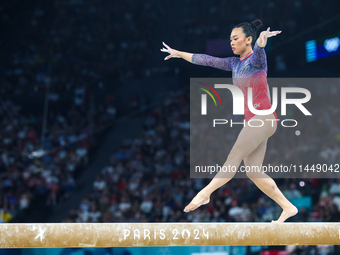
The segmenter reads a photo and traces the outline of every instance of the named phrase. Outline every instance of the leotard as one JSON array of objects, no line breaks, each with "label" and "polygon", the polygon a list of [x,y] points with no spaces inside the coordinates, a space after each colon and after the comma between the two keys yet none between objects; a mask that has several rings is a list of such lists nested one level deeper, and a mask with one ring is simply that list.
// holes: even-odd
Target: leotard
[{"label": "leotard", "polygon": [[[246,55],[241,58],[237,57],[218,58],[204,54],[192,54],[192,63],[199,65],[208,66],[227,71],[232,71],[233,84],[242,90],[244,97],[244,113],[246,122],[248,122],[255,114],[250,111],[248,106],[247,89],[250,85],[252,87],[253,101],[253,105],[256,110],[269,109],[271,108],[271,101],[269,89],[267,82],[267,62],[264,48],[259,46],[256,42],[252,51],[251,51]],[[278,118],[274,110],[273,113],[276,119]],[[278,120],[276,120],[276,121],[278,125]]]}]

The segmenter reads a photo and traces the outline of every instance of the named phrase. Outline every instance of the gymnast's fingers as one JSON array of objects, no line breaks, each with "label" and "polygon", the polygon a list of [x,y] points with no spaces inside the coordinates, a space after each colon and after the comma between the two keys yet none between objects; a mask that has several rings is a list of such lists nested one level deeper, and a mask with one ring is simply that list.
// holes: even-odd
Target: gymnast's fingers
[{"label": "gymnast's fingers", "polygon": [[172,54],[168,55],[168,56],[163,59],[166,60],[167,60],[172,57]]},{"label": "gymnast's fingers", "polygon": [[162,42],[164,46],[168,49],[170,49],[170,47],[163,42]]},{"label": "gymnast's fingers", "polygon": [[283,31],[272,31],[272,33],[277,34],[281,33]]},{"label": "gymnast's fingers", "polygon": [[268,37],[276,36],[278,34],[282,32],[283,31],[273,31],[269,33]]}]

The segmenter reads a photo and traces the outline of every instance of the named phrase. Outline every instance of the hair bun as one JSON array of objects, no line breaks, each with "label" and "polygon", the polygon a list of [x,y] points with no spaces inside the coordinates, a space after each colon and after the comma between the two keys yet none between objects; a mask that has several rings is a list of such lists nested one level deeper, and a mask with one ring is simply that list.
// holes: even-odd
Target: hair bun
[{"label": "hair bun", "polygon": [[253,21],[250,23],[250,24],[252,28],[255,32],[261,27],[263,26],[263,24],[261,20],[257,19]]}]

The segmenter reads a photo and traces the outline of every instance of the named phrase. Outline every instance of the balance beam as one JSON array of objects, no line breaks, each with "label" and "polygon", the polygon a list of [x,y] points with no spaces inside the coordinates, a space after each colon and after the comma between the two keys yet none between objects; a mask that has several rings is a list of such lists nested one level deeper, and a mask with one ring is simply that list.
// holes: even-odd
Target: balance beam
[{"label": "balance beam", "polygon": [[340,223],[186,223],[181,223],[57,223],[35,224],[0,224],[0,248],[39,248],[84,247],[136,247],[159,246],[213,246],[274,245],[340,245]]}]

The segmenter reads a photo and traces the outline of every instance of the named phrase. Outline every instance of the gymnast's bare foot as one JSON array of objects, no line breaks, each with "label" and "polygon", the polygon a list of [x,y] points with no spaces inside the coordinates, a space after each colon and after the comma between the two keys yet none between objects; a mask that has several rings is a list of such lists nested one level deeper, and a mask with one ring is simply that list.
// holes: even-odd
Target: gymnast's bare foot
[{"label": "gymnast's bare foot", "polygon": [[273,220],[272,223],[282,223],[288,219],[288,218],[293,216],[297,214],[298,213],[298,209],[293,205],[291,207],[285,210],[284,209],[280,216],[278,220],[276,221]]},{"label": "gymnast's bare foot", "polygon": [[210,202],[210,196],[208,196],[204,194],[201,193],[203,192],[199,192],[187,206],[185,207],[184,212],[189,212],[194,210],[198,208],[199,206],[207,204]]}]

